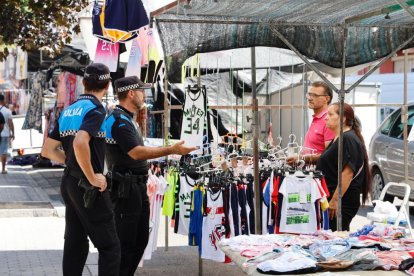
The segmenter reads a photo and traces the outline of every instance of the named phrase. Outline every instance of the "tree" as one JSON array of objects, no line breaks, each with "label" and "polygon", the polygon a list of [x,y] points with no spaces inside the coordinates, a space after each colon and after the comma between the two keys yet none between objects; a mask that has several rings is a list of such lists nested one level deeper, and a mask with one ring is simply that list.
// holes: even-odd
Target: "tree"
[{"label": "tree", "polygon": [[[0,45],[18,45],[26,50],[43,48],[51,54],[57,54],[64,45],[70,43],[71,39],[71,34],[74,32],[78,33],[80,29],[76,16],[82,9],[88,5],[89,0],[0,0],[0,9],[1,13],[0,20]],[[0,60],[4,59],[8,54],[7,47],[0,51]]]}]

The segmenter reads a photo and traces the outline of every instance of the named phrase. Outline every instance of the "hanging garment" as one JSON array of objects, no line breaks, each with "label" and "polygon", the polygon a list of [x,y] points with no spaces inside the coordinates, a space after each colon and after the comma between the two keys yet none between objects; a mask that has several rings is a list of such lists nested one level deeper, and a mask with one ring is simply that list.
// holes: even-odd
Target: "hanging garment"
[{"label": "hanging garment", "polygon": [[22,50],[20,46],[18,46],[17,49],[17,55],[16,74],[16,80],[23,80],[28,78],[28,55],[26,51]]},{"label": "hanging garment", "polygon": [[262,202],[262,213],[261,211],[262,219],[262,234],[268,234],[269,232],[268,225],[270,224],[269,209],[271,208],[271,204],[270,183],[270,176],[269,178],[265,180],[262,184],[262,196],[261,200]]},{"label": "hanging garment", "polygon": [[[42,133],[42,114],[43,116],[42,107],[42,91],[38,88],[42,88],[36,84],[37,85],[33,85],[33,89],[34,88],[31,92],[30,103],[26,114],[24,123],[23,124],[22,129],[35,129]],[[38,76],[35,77],[34,80],[38,80],[42,76],[46,77],[45,75],[40,73],[36,73]]]},{"label": "hanging garment", "polygon": [[195,182],[195,180],[185,174],[184,176],[180,176],[180,185],[178,195],[178,213],[179,215],[175,217],[176,233],[184,235],[188,235],[189,233],[190,214],[191,208],[191,201],[193,189]]},{"label": "hanging garment", "polygon": [[[148,65],[149,61],[148,55],[149,43],[149,36],[147,35],[148,29],[148,28],[149,27],[145,26],[141,28],[140,27],[139,33],[140,35],[136,38],[137,44],[140,50],[141,54],[141,66],[143,67]],[[144,79],[146,78],[142,78],[140,79]]]},{"label": "hanging garment", "polygon": [[119,43],[112,43],[98,39],[98,41],[94,62],[97,63],[102,63],[108,66],[110,72],[116,72],[118,67],[119,51]]},{"label": "hanging garment", "polygon": [[280,216],[280,232],[291,233],[310,234],[316,232],[318,224],[317,219],[317,215],[314,203],[321,198],[321,195],[314,179],[310,177],[306,177],[302,178],[293,176],[288,176],[284,178],[279,190],[279,193],[283,195],[283,201]]},{"label": "hanging garment", "polygon": [[106,37],[105,37],[102,26],[101,21],[101,16],[104,16],[104,13],[102,12],[104,8],[103,5],[99,4],[99,1],[95,1],[92,13],[92,24],[93,30],[92,28],[93,35],[97,37],[101,40],[105,40],[106,41],[111,42],[110,38]]},{"label": "hanging garment", "polygon": [[175,200],[175,192],[177,181],[179,177],[179,172],[175,169],[170,169],[167,174],[166,177],[166,182],[168,183],[168,187],[164,195],[164,200],[162,210],[162,215],[167,216],[171,218],[174,212]]},{"label": "hanging garment", "polygon": [[130,53],[127,66],[125,73],[125,77],[130,76],[136,76],[140,79],[141,71],[141,61],[142,57],[141,50],[138,44],[137,39],[134,39],[132,42]]},{"label": "hanging garment", "polygon": [[47,135],[53,130],[56,125],[61,113],[62,112],[64,108],[63,105],[60,105],[60,107],[56,101],[54,107],[50,112],[50,113],[48,125],[47,130],[48,128]]},{"label": "hanging garment", "polygon": [[230,190],[230,204],[231,210],[232,222],[231,229],[234,236],[239,236],[240,234],[239,214],[239,202],[238,195],[237,186],[233,185],[231,185]]},{"label": "hanging garment", "polygon": [[142,27],[149,24],[149,20],[145,9],[141,0],[106,0],[105,2],[103,11],[104,15],[101,19],[103,18],[104,34],[105,36],[110,38],[114,42],[124,42],[136,37],[139,30]]},{"label": "hanging garment", "polygon": [[[143,257],[144,260],[148,260],[152,258],[152,253],[156,251],[157,247],[158,233],[162,202],[165,191],[167,188],[167,184],[163,176],[158,177],[150,173],[149,172],[149,176],[147,186],[147,191],[151,193],[149,194],[150,208],[150,220],[149,225],[150,229],[150,233],[146,249],[145,249]],[[151,186],[151,188],[148,187]]]},{"label": "hanging garment", "polygon": [[246,197],[248,205],[248,213],[247,213],[249,221],[249,230],[250,234],[255,234],[255,215],[254,198],[253,181],[247,185],[246,190]]},{"label": "hanging garment", "polygon": [[202,148],[203,144],[204,131],[204,127],[206,122],[206,97],[204,89],[200,89],[195,93],[189,90],[191,89],[186,89],[185,99],[185,103],[183,107],[183,114],[180,139],[185,141],[185,146],[193,146],[197,147]]},{"label": "hanging garment", "polygon": [[205,191],[202,185],[195,185],[192,200],[191,210],[190,214],[189,235],[189,245],[194,246],[199,246],[199,254],[201,254],[202,242],[202,233],[203,217],[204,211],[203,202]]},{"label": "hanging garment", "polygon": [[66,72],[65,74],[66,94],[65,106],[69,106],[71,104],[76,100],[75,96],[76,92],[76,82],[77,80],[76,75],[69,72]]},{"label": "hanging garment", "polygon": [[223,197],[221,189],[214,193],[209,189],[206,193],[206,215],[203,219],[202,234],[202,252],[201,257],[204,259],[208,259],[213,260],[219,262],[225,262],[225,255],[218,246],[218,243],[220,240],[225,238],[225,227],[224,222],[225,218],[223,204]]},{"label": "hanging garment", "polygon": [[247,206],[246,189],[245,185],[242,184],[238,184],[237,186],[240,211],[239,215],[240,221],[240,230],[242,235],[249,235],[249,228],[248,213]]},{"label": "hanging garment", "polygon": [[6,59],[4,63],[4,78],[7,80],[11,80],[15,78],[16,70],[16,59],[14,54],[10,53],[9,54],[6,58]]},{"label": "hanging garment", "polygon": [[76,76],[76,86],[75,99],[76,99],[82,94],[84,94],[84,87],[82,83],[83,77],[81,76]]},{"label": "hanging garment", "polygon": [[57,84],[57,106],[60,107],[66,107],[65,105],[67,92],[66,92],[65,73],[66,72],[61,72],[58,77]]},{"label": "hanging garment", "polygon": [[24,89],[20,89],[18,93],[18,98],[16,99],[15,106],[15,110],[17,113],[15,114],[26,114],[28,111],[30,103],[31,97],[31,93],[29,93],[29,90]]}]

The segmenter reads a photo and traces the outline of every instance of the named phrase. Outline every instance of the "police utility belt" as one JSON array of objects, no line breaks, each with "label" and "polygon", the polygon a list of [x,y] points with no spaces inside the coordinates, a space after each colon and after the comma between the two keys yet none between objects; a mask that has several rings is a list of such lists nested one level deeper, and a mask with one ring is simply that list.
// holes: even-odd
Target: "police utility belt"
[{"label": "police utility belt", "polygon": [[136,175],[128,172],[124,173],[109,171],[107,174],[107,180],[108,178],[111,183],[112,188],[115,193],[115,196],[119,198],[129,198],[131,187],[133,185],[146,185],[148,179],[148,175]]}]

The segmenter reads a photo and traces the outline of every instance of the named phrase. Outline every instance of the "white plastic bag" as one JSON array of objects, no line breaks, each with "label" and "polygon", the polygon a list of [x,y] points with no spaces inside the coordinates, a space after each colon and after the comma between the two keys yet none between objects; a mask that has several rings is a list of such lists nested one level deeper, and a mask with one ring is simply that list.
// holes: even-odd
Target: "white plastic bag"
[{"label": "white plastic bag", "polygon": [[395,217],[398,215],[398,211],[395,205],[394,205],[388,201],[386,201],[374,200],[373,203],[375,203],[374,212],[374,213],[379,214],[385,214],[389,216],[387,217]]}]

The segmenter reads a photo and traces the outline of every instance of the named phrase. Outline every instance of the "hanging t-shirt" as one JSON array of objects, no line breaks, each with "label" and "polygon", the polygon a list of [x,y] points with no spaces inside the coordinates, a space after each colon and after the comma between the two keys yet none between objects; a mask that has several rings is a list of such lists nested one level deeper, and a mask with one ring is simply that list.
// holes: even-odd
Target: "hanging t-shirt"
[{"label": "hanging t-shirt", "polygon": [[196,181],[188,176],[184,175],[185,176],[180,176],[180,189],[178,195],[178,199],[179,213],[177,233],[184,235],[188,235],[189,233],[190,214],[191,210],[191,201],[193,189],[195,182]]},{"label": "hanging t-shirt", "polygon": [[225,255],[218,246],[218,242],[225,237],[226,233],[224,222],[223,195],[221,190],[214,193],[210,190],[207,190],[206,201],[207,201],[206,208],[206,215],[203,219],[202,234],[202,253],[201,257],[204,259],[208,259],[213,260],[219,262],[225,262]]},{"label": "hanging t-shirt", "polygon": [[28,55],[26,51],[22,50],[20,46],[18,46],[17,49],[17,53],[16,72],[16,80],[20,80],[27,79],[28,77]]},{"label": "hanging t-shirt", "polygon": [[185,103],[183,107],[183,116],[181,130],[181,134],[180,139],[185,141],[185,146],[193,146],[197,147],[202,148],[203,144],[204,128],[206,120],[206,102],[205,93],[204,89],[201,89],[196,93],[191,92],[189,89],[186,89]]},{"label": "hanging t-shirt", "polygon": [[125,77],[130,76],[137,76],[139,79],[141,76],[141,61],[142,57],[141,50],[138,44],[137,39],[134,39],[132,42],[129,59],[128,62],[125,74]]},{"label": "hanging t-shirt", "polygon": [[143,257],[146,261],[152,258],[152,252],[154,252],[157,248],[158,233],[162,202],[164,193],[167,187],[167,184],[163,176],[158,177],[154,175],[150,174],[149,175],[147,186],[153,185],[153,188],[149,197],[150,205],[150,233],[147,245]]},{"label": "hanging t-shirt", "polygon": [[174,210],[175,202],[175,192],[176,184],[179,176],[178,172],[174,169],[170,169],[172,170],[169,170],[166,176],[166,182],[168,183],[168,187],[164,195],[164,200],[162,210],[162,214],[171,218],[173,214]]},{"label": "hanging t-shirt", "polygon": [[317,216],[314,202],[321,198],[321,197],[318,187],[313,178],[307,177],[302,178],[294,176],[288,176],[284,178],[279,190],[279,193],[283,194],[283,200],[281,212],[280,232],[304,234],[310,234],[317,231]]},{"label": "hanging t-shirt", "polygon": [[119,55],[119,43],[112,43],[98,39],[98,40],[94,62],[95,63],[102,63],[108,66],[110,72],[115,72],[117,71]]}]

